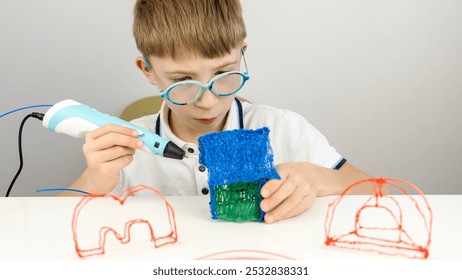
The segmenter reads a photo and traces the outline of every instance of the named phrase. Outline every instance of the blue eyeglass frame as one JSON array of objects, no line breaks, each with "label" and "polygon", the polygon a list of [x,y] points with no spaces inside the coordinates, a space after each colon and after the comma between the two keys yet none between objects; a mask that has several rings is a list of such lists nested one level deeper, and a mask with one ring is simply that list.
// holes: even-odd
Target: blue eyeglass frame
[{"label": "blue eyeglass frame", "polygon": [[[158,89],[159,95],[161,98],[165,98],[170,102],[176,105],[185,105],[193,103],[197,101],[203,94],[206,90],[210,90],[215,96],[229,96],[235,94],[242,89],[246,82],[250,77],[248,74],[248,69],[243,48],[241,51],[245,67],[245,72],[235,71],[228,71],[213,77],[206,85],[196,80],[190,80],[182,81],[175,83],[171,85],[164,91],[156,84],[155,85]],[[225,94],[221,94],[214,91],[212,87],[215,81],[225,76],[231,75],[232,74],[236,74],[240,75],[243,79],[241,86],[233,92]],[[196,85],[200,87],[200,89],[194,98],[188,102],[176,102],[170,99],[170,91],[179,86],[183,85],[185,84],[191,84]],[[145,57],[143,57],[147,68],[152,77],[152,69],[149,63]]]}]

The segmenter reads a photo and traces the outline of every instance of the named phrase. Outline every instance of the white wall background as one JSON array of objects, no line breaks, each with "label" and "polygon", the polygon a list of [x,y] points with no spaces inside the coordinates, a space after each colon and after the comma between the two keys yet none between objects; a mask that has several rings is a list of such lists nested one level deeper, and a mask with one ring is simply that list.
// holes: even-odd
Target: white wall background
[{"label": "white wall background", "polygon": [[[375,176],[394,177],[410,181],[429,194],[462,194],[462,187],[458,175],[462,168],[461,160],[462,114],[462,0],[413,0],[345,1],[325,0],[259,1],[243,0],[244,14],[247,23],[249,48],[246,56],[252,78],[242,94],[255,103],[265,103],[299,112],[326,135],[330,141],[351,163]],[[131,31],[133,1],[123,0],[66,0],[15,1],[0,0],[0,114],[15,108],[36,104],[53,103],[69,98],[85,103],[109,114],[118,115],[128,103],[154,93],[152,89],[135,67],[134,60],[138,54]],[[82,140],[47,132],[38,120],[32,119],[26,123],[23,135],[24,168],[11,194],[17,196],[54,195],[54,193],[36,194],[36,188],[66,187],[78,177],[85,165],[81,150]],[[45,112],[46,108],[19,112],[0,119],[0,196],[4,194],[18,167],[17,135],[21,120],[31,111]]]}]

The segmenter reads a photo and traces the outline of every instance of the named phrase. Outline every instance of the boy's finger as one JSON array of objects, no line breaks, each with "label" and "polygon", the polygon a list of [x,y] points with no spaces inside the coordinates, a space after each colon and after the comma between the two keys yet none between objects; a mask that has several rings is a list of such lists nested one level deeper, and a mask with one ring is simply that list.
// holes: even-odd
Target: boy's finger
[{"label": "boy's finger", "polygon": [[100,151],[92,155],[90,159],[88,159],[92,161],[98,163],[108,162],[127,155],[131,156],[134,154],[135,150],[131,148],[127,148],[122,146],[114,146],[114,147]]},{"label": "boy's finger", "polygon": [[121,146],[135,149],[137,148],[141,148],[144,144],[141,140],[137,138],[132,136],[128,136],[116,133],[109,133],[100,137],[99,141],[95,141],[94,144],[93,148],[96,150],[102,150],[113,147],[114,146]]},{"label": "boy's finger", "polygon": [[288,197],[294,192],[295,186],[288,181],[284,181],[273,193],[264,199],[262,201],[260,205],[262,210],[266,212],[270,211],[276,207],[280,204]]},{"label": "boy's finger", "polygon": [[293,217],[298,215],[302,213],[308,209],[312,206],[316,198],[316,195],[310,194],[306,196],[305,196],[299,204],[294,208],[288,212],[282,217],[283,219]]},{"label": "boy's finger", "polygon": [[93,131],[88,133],[86,137],[92,139],[90,140],[94,140],[102,136],[111,132],[115,132],[121,134],[123,134],[129,136],[135,136],[135,137],[139,135],[137,131],[134,129],[129,127],[113,124],[107,124]]},{"label": "boy's finger", "polygon": [[303,212],[303,205],[301,202],[295,206],[290,203],[286,203],[284,202],[277,207],[265,215],[264,219],[266,223],[272,223],[276,222],[280,220],[286,219],[299,214]]},{"label": "boy's finger", "polygon": [[261,196],[264,198],[266,198],[270,196],[279,188],[283,181],[281,180],[273,179],[268,181],[262,186],[262,187],[260,191]]},{"label": "boy's finger", "polygon": [[299,214],[306,210],[309,206],[313,203],[315,196],[311,194],[304,196],[299,187],[293,193],[273,209],[265,215],[265,222],[270,223],[289,218]]},{"label": "boy's finger", "polygon": [[101,166],[102,169],[109,170],[116,170],[117,172],[132,162],[133,158],[133,156],[128,154],[107,162],[103,163]]},{"label": "boy's finger", "polygon": [[286,169],[284,165],[278,165],[275,167],[277,171],[281,178],[279,179],[272,179],[266,182],[262,188],[260,192],[261,196],[264,198],[266,198],[272,195],[275,191],[279,189],[282,184],[287,180],[289,173],[288,175],[288,170]]}]

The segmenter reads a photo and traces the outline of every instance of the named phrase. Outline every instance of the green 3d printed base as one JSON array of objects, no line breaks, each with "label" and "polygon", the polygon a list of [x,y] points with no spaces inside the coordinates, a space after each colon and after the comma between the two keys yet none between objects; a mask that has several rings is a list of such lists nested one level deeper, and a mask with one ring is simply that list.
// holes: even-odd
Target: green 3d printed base
[{"label": "green 3d printed base", "polygon": [[246,222],[253,222],[262,221],[264,214],[259,205],[262,199],[260,191],[262,184],[258,182],[238,182],[232,184],[221,186],[215,186],[211,187],[211,199],[210,203],[212,218],[225,221]]}]

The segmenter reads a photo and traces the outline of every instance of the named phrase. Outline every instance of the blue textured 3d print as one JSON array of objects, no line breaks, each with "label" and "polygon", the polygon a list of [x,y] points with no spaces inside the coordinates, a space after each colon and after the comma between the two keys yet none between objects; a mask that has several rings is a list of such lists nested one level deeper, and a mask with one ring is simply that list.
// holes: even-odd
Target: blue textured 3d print
[{"label": "blue textured 3d print", "polygon": [[198,139],[200,155],[199,162],[208,168],[209,176],[208,180],[209,186],[227,185],[238,182],[253,182],[262,179],[281,179],[273,165],[273,154],[269,139],[269,129],[266,127],[254,130],[246,129],[240,129],[207,134],[202,136]]}]

